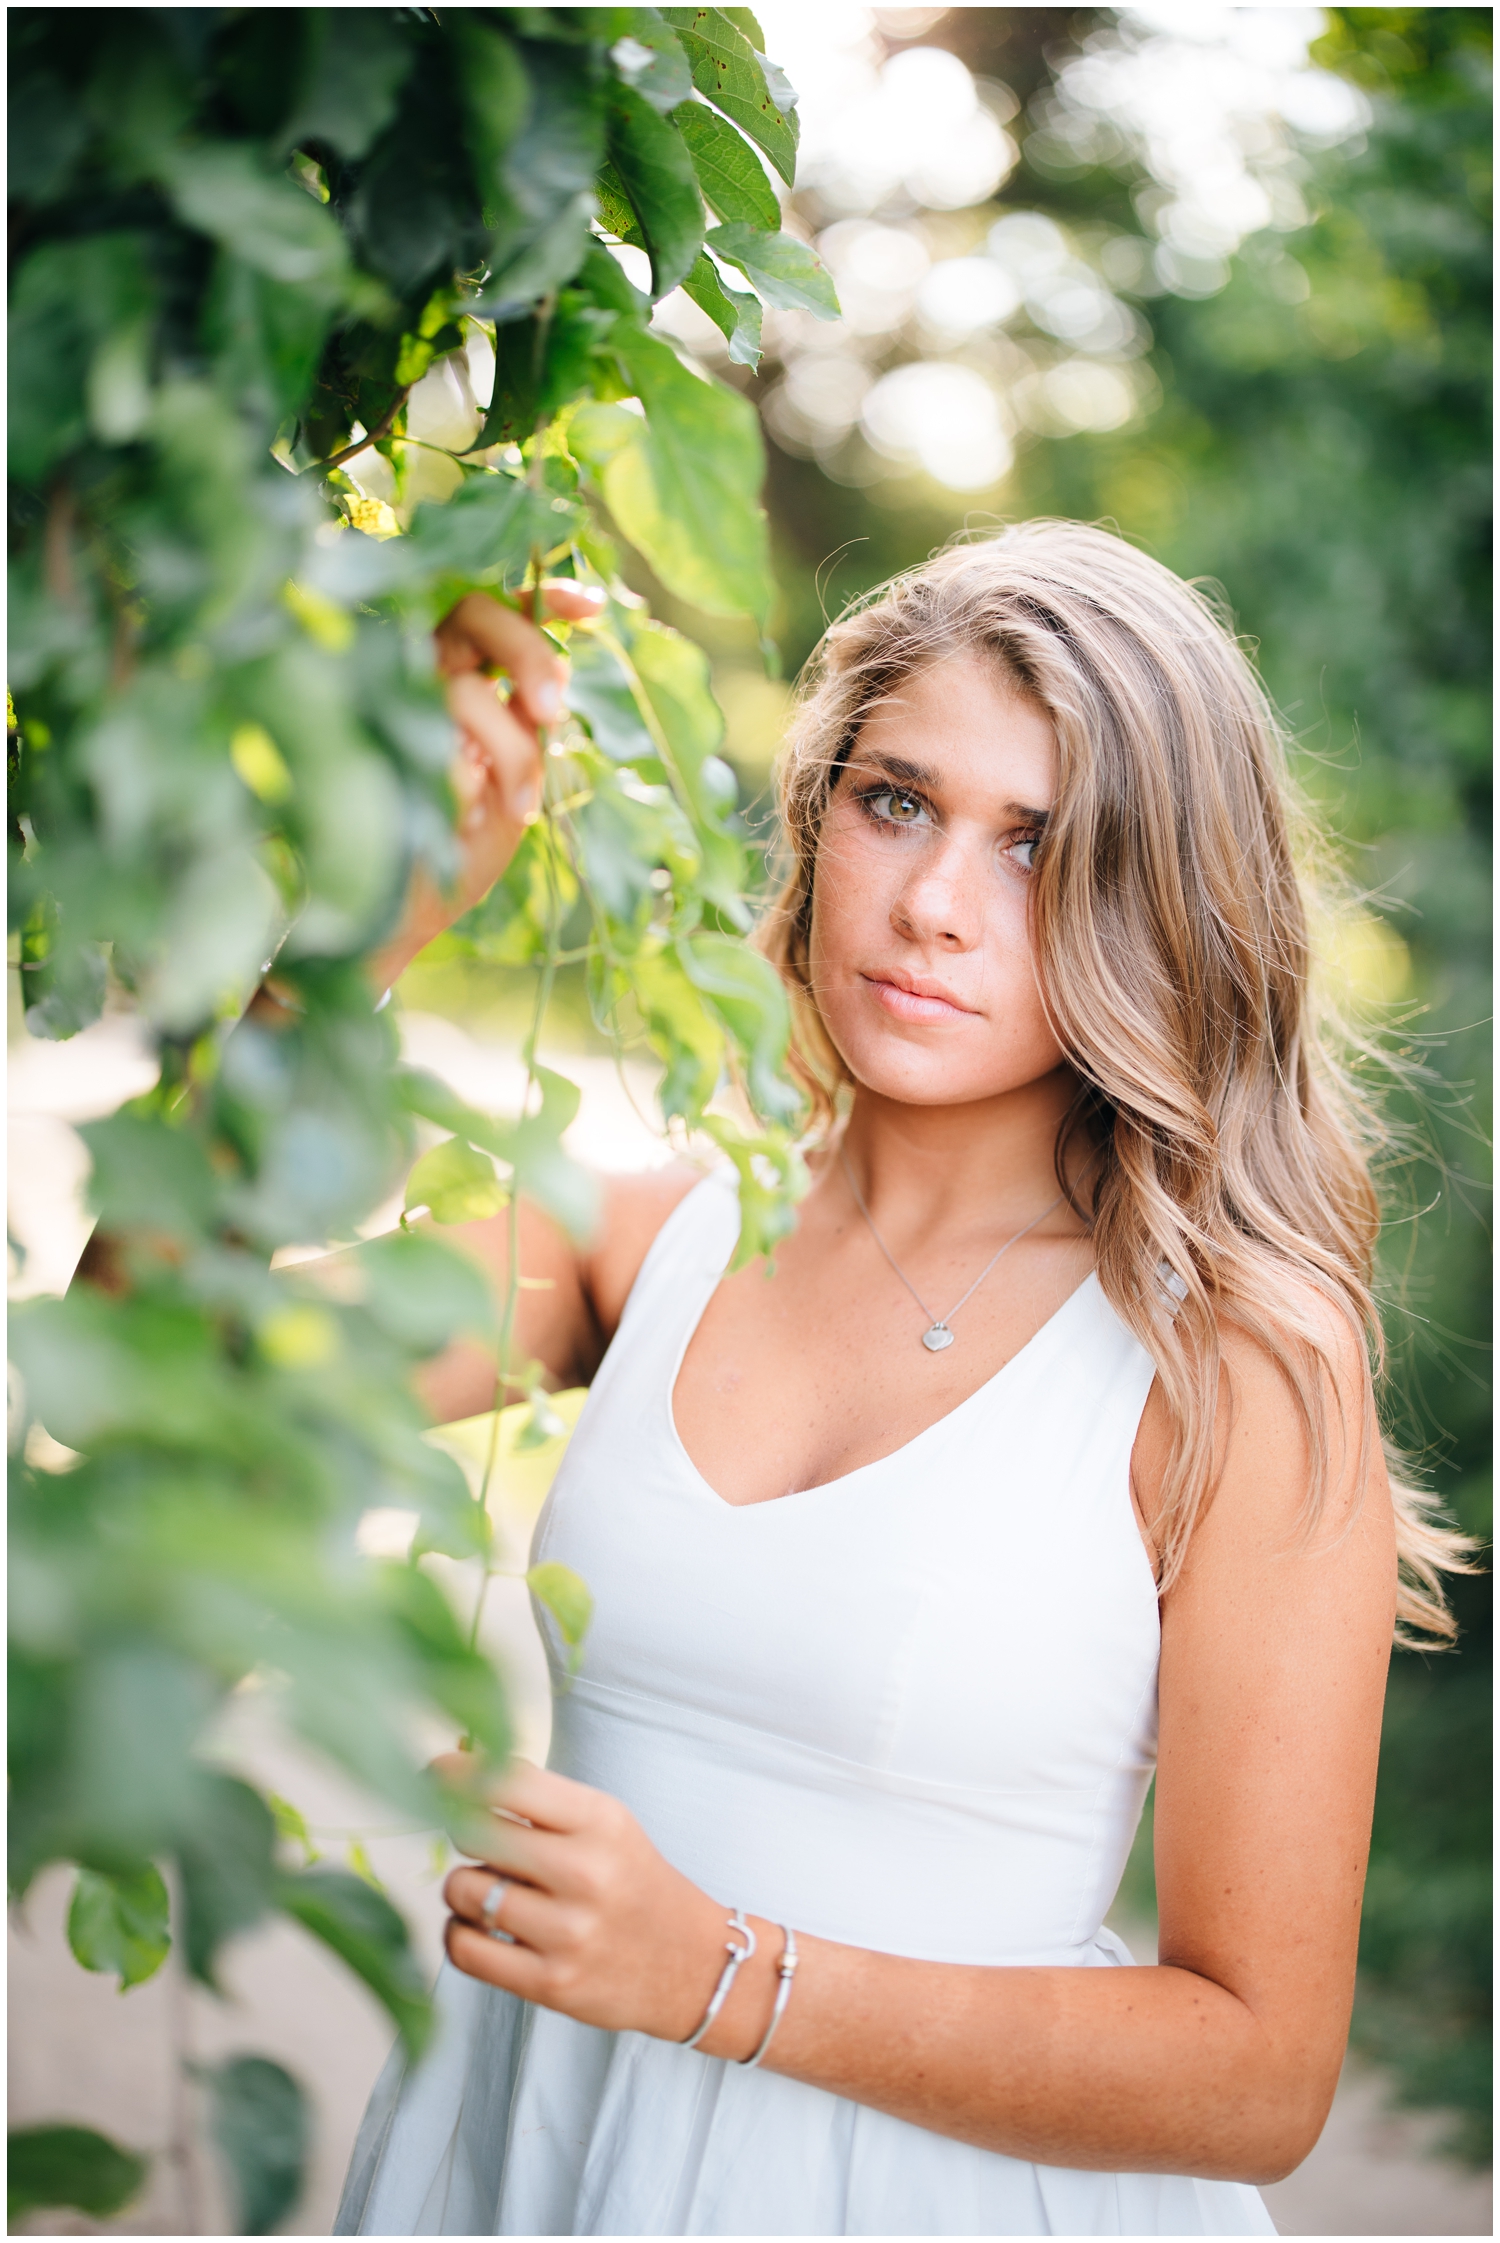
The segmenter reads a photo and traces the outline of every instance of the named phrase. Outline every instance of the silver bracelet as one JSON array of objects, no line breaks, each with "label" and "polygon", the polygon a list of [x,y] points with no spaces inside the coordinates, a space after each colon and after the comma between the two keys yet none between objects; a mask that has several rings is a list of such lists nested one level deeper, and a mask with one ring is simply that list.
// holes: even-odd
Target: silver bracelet
[{"label": "silver bracelet", "polygon": [[740,1947],[731,1941],[725,1943],[730,1960],[725,1965],[701,2023],[694,2033],[680,2044],[686,2048],[696,2048],[708,2032],[726,2001],[738,1970],[756,1951],[756,1936],[738,1906],[727,1920],[730,1929],[742,1934],[746,1944]]},{"label": "silver bracelet", "polygon": [[760,2044],[750,2057],[739,2060],[745,2069],[759,2066],[769,2047],[788,2004],[799,1960],[794,1931],[790,1926],[783,1926],[784,1948],[778,1968],[779,1983],[770,2021]]}]

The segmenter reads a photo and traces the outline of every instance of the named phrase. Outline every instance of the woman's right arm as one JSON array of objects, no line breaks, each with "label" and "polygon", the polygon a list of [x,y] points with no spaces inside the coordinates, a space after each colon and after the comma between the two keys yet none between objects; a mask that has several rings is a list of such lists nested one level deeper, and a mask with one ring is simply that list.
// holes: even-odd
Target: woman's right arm
[{"label": "woman's right arm", "polygon": [[[510,1353],[513,1364],[540,1361],[551,1389],[589,1384],[621,1318],[627,1296],[654,1237],[672,1210],[699,1179],[699,1173],[682,1163],[640,1174],[602,1178],[601,1218],[594,1238],[581,1247],[539,1209],[522,1198],[489,1219],[451,1227],[440,1234],[479,1261],[501,1302],[509,1283],[511,1222],[518,1219],[519,1264],[523,1282],[516,1300]],[[418,1390],[435,1423],[443,1424],[489,1411],[496,1403],[497,1371],[495,1355],[474,1342],[459,1342],[428,1363],[417,1377]],[[507,1387],[505,1401],[522,1399],[520,1387]]]},{"label": "woman's right arm", "polygon": [[[560,712],[567,666],[534,622],[483,592],[462,599],[435,632],[437,661],[458,735],[452,778],[458,805],[459,872],[451,889],[442,892],[422,874],[414,880],[398,928],[369,962],[370,977],[378,994],[388,989],[412,960],[501,877],[541,800],[545,732]],[[603,1179],[601,1220],[595,1237],[581,1247],[524,1199],[515,1203],[522,1285],[515,1304],[509,1354],[513,1366],[539,1361],[554,1388],[589,1383],[608,1344],[646,1251],[665,1217],[696,1180],[697,1173],[680,1165],[642,1175]],[[418,1389],[437,1424],[479,1414],[496,1405],[497,1364],[493,1355],[474,1343],[460,1343],[423,1367]],[[456,1227],[444,1234],[479,1261],[502,1303],[509,1285],[512,1209],[489,1219]],[[542,587],[542,606],[550,616],[577,622],[597,616],[604,595],[587,586],[560,580]],[[502,700],[493,680],[505,676],[511,692]],[[520,1399],[522,1388],[511,1386],[503,1399]]]}]

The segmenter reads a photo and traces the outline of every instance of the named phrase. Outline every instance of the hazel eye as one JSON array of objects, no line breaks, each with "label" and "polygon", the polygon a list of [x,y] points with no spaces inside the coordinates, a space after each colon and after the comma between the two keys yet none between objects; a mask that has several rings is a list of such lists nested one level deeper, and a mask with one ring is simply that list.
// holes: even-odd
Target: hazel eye
[{"label": "hazel eye", "polygon": [[923,822],[926,815],[925,806],[919,798],[909,792],[887,789],[867,797],[868,806],[875,816],[885,822],[897,825],[914,825]]},{"label": "hazel eye", "polygon": [[1021,839],[1011,844],[1008,852],[1025,870],[1030,871],[1034,866],[1035,855],[1040,843],[1040,836],[1029,836]]}]

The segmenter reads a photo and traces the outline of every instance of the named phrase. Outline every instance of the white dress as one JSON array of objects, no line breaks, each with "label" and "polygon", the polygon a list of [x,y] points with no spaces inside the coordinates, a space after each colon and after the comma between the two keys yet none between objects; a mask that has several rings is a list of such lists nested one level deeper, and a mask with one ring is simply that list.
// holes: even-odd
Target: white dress
[{"label": "white dress", "polygon": [[[1156,1592],[1129,1501],[1128,1465],[1153,1366],[1090,1277],[1019,1354],[964,1403],[894,1454],[823,1486],[739,1508],[719,1499],[687,1457],[670,1413],[678,1365],[735,1244],[739,1214],[732,1180],[711,1175],[679,1203],[651,1247],[538,1524],[533,1559],[565,1561],[591,1586],[596,1614],[580,1676],[568,1682],[554,1643],[553,1767],[624,1800],[664,1856],[716,1899],[827,1939],[935,1962],[1128,1967],[1129,1953],[1101,1921],[1114,1895],[1154,1766],[1159,1631]],[[421,2066],[386,2065],[357,2142],[335,2233],[387,2235],[1274,2235],[1258,2192],[1240,2183],[1043,2167],[955,2141],[786,2077],[534,2008],[445,1966],[438,1985],[441,2031]]]}]

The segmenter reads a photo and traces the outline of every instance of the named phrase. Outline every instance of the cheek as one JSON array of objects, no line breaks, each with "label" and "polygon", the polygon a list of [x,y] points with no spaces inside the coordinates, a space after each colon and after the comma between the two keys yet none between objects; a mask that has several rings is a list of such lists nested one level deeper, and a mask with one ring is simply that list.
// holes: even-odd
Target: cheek
[{"label": "cheek", "polygon": [[892,901],[886,869],[876,852],[861,846],[862,836],[833,823],[820,838],[815,861],[809,945],[814,971],[824,973],[848,953],[864,951],[872,931],[888,925]]}]

